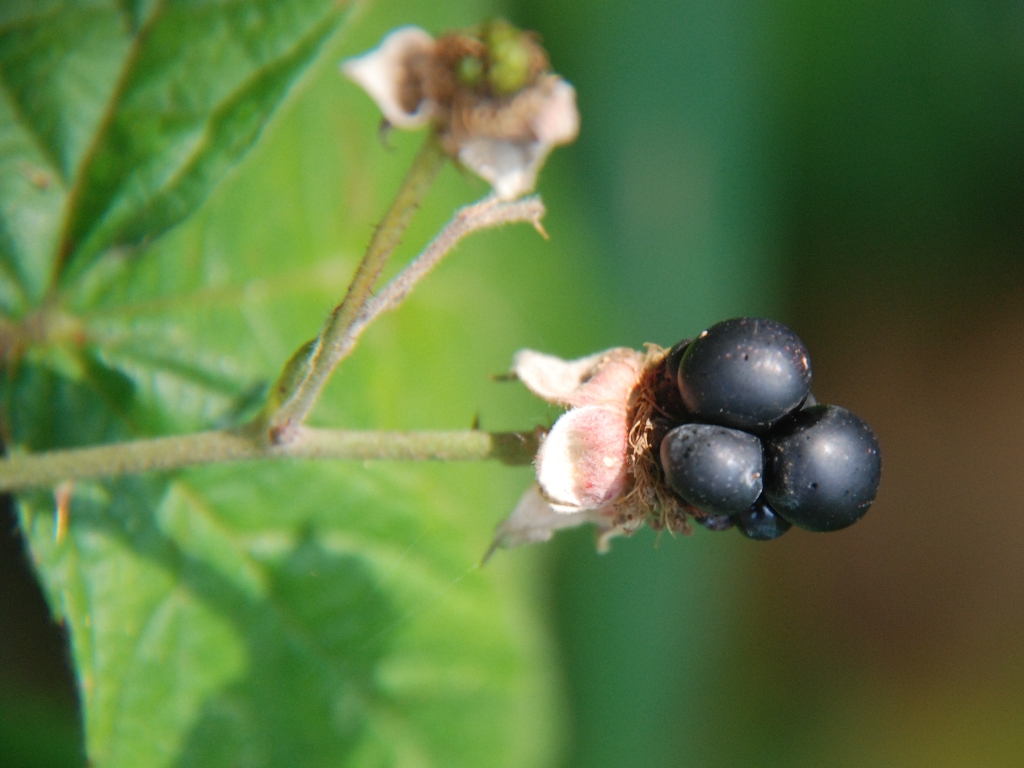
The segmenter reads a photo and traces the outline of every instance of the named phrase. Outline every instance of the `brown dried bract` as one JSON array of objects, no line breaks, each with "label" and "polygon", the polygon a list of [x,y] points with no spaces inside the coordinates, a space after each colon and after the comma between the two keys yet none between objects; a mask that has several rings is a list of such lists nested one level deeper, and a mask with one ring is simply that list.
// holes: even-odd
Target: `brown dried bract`
[{"label": "brown dried bract", "polygon": [[535,88],[549,68],[548,57],[532,35],[523,34],[522,41],[529,49],[529,73],[522,88],[510,96],[496,95],[483,75],[477,84],[463,83],[458,76],[458,67],[465,58],[472,57],[480,61],[484,71],[491,65],[488,48],[479,38],[460,32],[452,32],[439,37],[432,56],[416,55],[409,59],[407,85],[403,85],[403,107],[414,112],[423,98],[430,98],[440,107],[436,118],[447,151],[454,156],[465,141],[471,138],[488,138],[518,142],[537,140],[532,122],[548,96],[550,87]]},{"label": "brown dried bract", "polygon": [[484,138],[523,143],[537,140],[535,121],[536,117],[550,97],[551,90],[558,78],[553,76],[540,80],[531,87],[523,90],[511,97],[501,98],[486,96],[471,91],[459,93],[453,103],[448,126],[443,138],[447,151],[454,153],[467,139]]},{"label": "brown dried bract", "polygon": [[398,100],[404,111],[411,114],[417,111],[424,99],[428,97],[427,86],[436,80],[432,70],[436,69],[434,56],[422,51],[412,51],[406,58],[403,66],[400,70],[400,78],[398,84]]},{"label": "brown dried bract", "polygon": [[667,431],[666,422],[670,415],[664,408],[666,371],[664,363],[669,351],[655,344],[647,344],[647,354],[643,372],[632,397],[629,437],[629,472],[631,480],[628,489],[615,506],[617,524],[628,525],[636,520],[646,521],[654,530],[688,534],[692,531],[686,517],[688,505],[667,487],[657,456],[661,441]]},{"label": "brown dried bract", "polygon": [[510,201],[535,189],[537,174],[554,147],[573,142],[579,131],[579,118],[573,86],[549,71],[549,60],[533,34],[518,30],[505,22],[496,21],[473,30],[448,33],[437,39],[417,27],[403,27],[389,33],[377,48],[342,64],[344,74],[362,87],[377,102],[388,124],[407,131],[431,126],[446,152],[465,167],[488,181],[499,198]]}]

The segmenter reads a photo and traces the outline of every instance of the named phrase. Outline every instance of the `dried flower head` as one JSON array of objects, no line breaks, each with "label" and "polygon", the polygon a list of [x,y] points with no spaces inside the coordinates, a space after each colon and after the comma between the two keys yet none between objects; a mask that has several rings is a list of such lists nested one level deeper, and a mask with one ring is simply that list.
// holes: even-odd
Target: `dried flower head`
[{"label": "dried flower head", "polygon": [[366,91],[380,107],[386,121],[397,128],[413,130],[429,126],[436,131],[446,152],[490,183],[499,198],[514,199],[533,190],[539,170],[553,147],[572,142],[578,134],[579,122],[574,89],[565,80],[549,71],[548,57],[533,35],[499,19],[472,30],[448,33],[436,39],[417,27],[403,27],[390,32],[376,49],[343,63],[342,72]]},{"label": "dried flower head", "polygon": [[514,358],[512,372],[530,391],[549,402],[568,407],[541,443],[535,462],[537,482],[522,497],[512,514],[498,527],[493,547],[506,547],[549,540],[556,530],[586,523],[595,523],[599,533],[598,546],[603,552],[613,536],[631,533],[647,522],[657,529],[687,530],[685,512],[678,499],[665,487],[651,449],[659,428],[656,402],[664,400],[666,351],[651,344],[646,353],[619,347],[581,359],[569,361],[530,350],[521,350]]}]

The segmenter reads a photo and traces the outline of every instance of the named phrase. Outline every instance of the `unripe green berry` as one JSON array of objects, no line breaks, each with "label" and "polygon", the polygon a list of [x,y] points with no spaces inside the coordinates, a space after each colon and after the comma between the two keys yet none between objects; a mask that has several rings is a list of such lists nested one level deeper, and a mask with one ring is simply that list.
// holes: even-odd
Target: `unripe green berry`
[{"label": "unripe green berry", "polygon": [[515,93],[527,85],[530,77],[532,48],[528,37],[507,22],[495,21],[488,28],[486,38],[489,52],[490,64],[487,75],[490,86],[495,94],[505,96]]},{"label": "unripe green berry", "polygon": [[471,55],[467,55],[460,59],[457,66],[457,76],[460,82],[468,86],[475,87],[479,86],[483,73],[483,64],[481,60],[475,56]]}]

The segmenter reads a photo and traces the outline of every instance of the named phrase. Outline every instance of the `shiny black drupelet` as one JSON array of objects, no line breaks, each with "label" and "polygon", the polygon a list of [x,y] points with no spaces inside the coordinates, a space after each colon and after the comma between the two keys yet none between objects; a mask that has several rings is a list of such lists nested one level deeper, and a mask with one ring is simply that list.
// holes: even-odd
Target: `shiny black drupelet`
[{"label": "shiny black drupelet", "polygon": [[881,479],[881,458],[879,444],[870,427],[861,419],[846,409],[831,405],[818,405],[799,411],[791,420],[765,439],[766,461],[765,497],[774,509],[795,525],[810,531],[825,532],[839,530],[853,524],[863,516],[874,501]]},{"label": "shiny black drupelet", "polygon": [[804,344],[792,330],[777,321],[757,318],[739,318],[721,322],[708,329],[690,343],[682,357],[678,373],[678,384],[681,397],[688,411],[697,421],[717,424],[761,434],[799,406],[809,394],[811,379],[810,356]]},{"label": "shiny black drupelet", "polygon": [[762,490],[763,452],[760,440],[755,436],[741,431],[713,425],[691,423],[679,426],[668,433],[661,444],[660,457],[667,481],[678,495],[691,504],[714,515],[730,515],[747,509],[760,495]]},{"label": "shiny black drupelet", "polygon": [[791,524],[780,515],[761,496],[750,508],[732,517],[741,532],[749,538],[760,541],[772,540],[782,535],[791,528]]},{"label": "shiny black drupelet", "polygon": [[818,533],[839,530],[859,520],[874,501],[882,474],[879,444],[868,425],[843,407],[817,404],[810,392],[811,368],[808,349],[793,331],[777,321],[754,318],[736,318],[716,324],[692,340],[678,344],[667,354],[657,380],[656,397],[660,410],[653,433],[666,483],[693,511],[694,520],[715,531],[735,526],[752,540],[772,540],[795,526]]}]

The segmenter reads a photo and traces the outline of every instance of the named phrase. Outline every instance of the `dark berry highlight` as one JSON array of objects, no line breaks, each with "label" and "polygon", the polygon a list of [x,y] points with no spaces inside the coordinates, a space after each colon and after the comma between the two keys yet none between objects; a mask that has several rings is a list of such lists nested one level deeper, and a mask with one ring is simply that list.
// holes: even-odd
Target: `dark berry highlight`
[{"label": "dark berry highlight", "polygon": [[775,511],[762,497],[746,510],[734,516],[734,522],[743,534],[749,538],[760,541],[772,540],[784,534],[791,528],[791,524]]},{"label": "dark berry highlight", "polygon": [[765,440],[766,466],[765,496],[771,506],[792,523],[807,530],[823,532],[844,529],[861,518],[875,499],[881,476],[881,459],[878,441],[868,425],[846,409],[830,405],[815,405],[794,415],[793,419]]},{"label": "dark berry highlight", "polygon": [[792,330],[777,321],[754,318],[738,318],[721,322],[708,329],[690,343],[680,363],[678,382],[681,398],[695,420],[761,433],[800,405],[809,394],[811,381],[810,356],[804,344]]},{"label": "dark berry highlight", "polygon": [[662,442],[660,452],[662,465],[668,482],[678,495],[691,504],[712,514],[730,515],[747,509],[762,492],[763,454],[761,443],[754,435],[720,426],[701,424],[685,424],[671,430]]},{"label": "dark berry highlight", "polygon": [[766,541],[778,538],[794,525],[810,531],[823,532],[844,529],[861,518],[874,501],[882,474],[879,443],[866,423],[843,407],[819,404],[811,391],[811,366],[808,350],[793,330],[771,319],[738,318],[716,324],[694,339],[682,341],[668,352],[651,378],[657,415],[650,420],[649,443],[660,460],[666,484],[686,503],[695,522],[713,531],[735,527],[752,540]]}]

